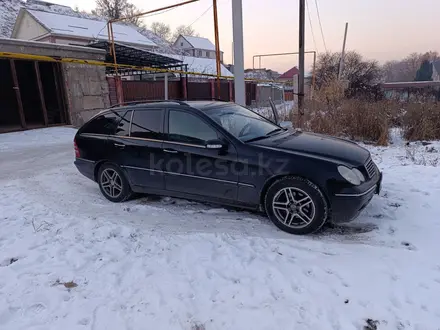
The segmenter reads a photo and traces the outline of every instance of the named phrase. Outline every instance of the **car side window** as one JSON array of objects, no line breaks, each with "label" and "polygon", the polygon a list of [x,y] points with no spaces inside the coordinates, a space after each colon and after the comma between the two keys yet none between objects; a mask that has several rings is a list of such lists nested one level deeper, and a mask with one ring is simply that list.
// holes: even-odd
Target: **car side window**
[{"label": "car side window", "polygon": [[162,139],[162,135],[163,117],[161,109],[149,109],[147,110],[135,110],[133,117],[131,129],[131,136],[134,137],[149,139]]},{"label": "car side window", "polygon": [[121,119],[125,116],[126,111],[109,111],[96,117],[85,126],[82,133],[88,133],[108,135],[114,135]]},{"label": "car side window", "polygon": [[171,141],[201,145],[205,145],[206,141],[213,140],[218,138],[218,134],[212,127],[196,116],[186,112],[175,110],[170,110],[169,116],[168,139]]},{"label": "car side window", "polygon": [[130,130],[130,123],[132,112],[132,110],[130,110],[125,113],[125,114],[121,119],[118,124],[116,129],[115,134],[118,136],[129,136]]}]

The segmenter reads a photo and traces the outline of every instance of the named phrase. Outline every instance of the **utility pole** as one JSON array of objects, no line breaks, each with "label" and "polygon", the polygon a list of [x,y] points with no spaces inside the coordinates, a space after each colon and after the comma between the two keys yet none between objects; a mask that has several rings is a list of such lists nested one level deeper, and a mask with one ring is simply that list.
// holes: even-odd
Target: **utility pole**
[{"label": "utility pole", "polygon": [[343,44],[341,56],[339,67],[338,76],[338,80],[341,80],[341,78],[344,66],[344,61],[345,53],[346,41],[348,29],[348,22],[346,22],[345,26],[345,30]]},{"label": "utility pole", "polygon": [[217,81],[217,98],[220,98],[221,84],[220,86],[221,67],[220,60],[221,62],[220,55],[219,35],[218,22],[218,21],[217,0],[213,0],[213,6],[214,22],[215,42],[216,61]]},{"label": "utility pole", "polygon": [[246,105],[245,92],[244,67],[243,35],[242,0],[232,0],[232,18],[233,22],[234,62],[234,73],[235,95],[235,102],[240,105],[244,106]]},{"label": "utility pole", "polygon": [[305,0],[299,0],[299,66],[298,89],[298,127],[302,127],[302,121],[304,114],[304,86],[305,64]]}]

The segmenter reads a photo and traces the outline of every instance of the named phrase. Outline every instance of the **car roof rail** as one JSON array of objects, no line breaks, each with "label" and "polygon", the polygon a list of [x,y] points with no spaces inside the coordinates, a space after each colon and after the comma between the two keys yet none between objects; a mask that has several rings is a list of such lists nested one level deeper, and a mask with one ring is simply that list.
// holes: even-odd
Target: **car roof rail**
[{"label": "car roof rail", "polygon": [[126,106],[142,104],[159,103],[177,103],[184,106],[190,106],[185,102],[180,100],[176,100],[172,99],[173,100],[142,100],[126,102],[116,104],[111,106],[110,108],[120,107],[121,106]]}]

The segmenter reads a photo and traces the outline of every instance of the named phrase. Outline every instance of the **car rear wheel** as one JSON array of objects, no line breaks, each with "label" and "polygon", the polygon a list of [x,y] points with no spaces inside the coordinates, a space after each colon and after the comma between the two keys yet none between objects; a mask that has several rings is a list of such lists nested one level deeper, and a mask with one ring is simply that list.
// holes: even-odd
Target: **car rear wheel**
[{"label": "car rear wheel", "polygon": [[99,168],[98,177],[98,181],[100,189],[103,195],[109,200],[113,202],[122,202],[126,200],[131,197],[132,193],[130,186],[124,174],[117,165],[106,163]]},{"label": "car rear wheel", "polygon": [[265,198],[265,207],[267,215],[276,226],[282,230],[292,234],[302,235],[312,233],[320,229],[324,224],[328,217],[328,205],[326,199],[318,187],[308,180],[296,177],[284,177],[272,184],[267,191]]}]

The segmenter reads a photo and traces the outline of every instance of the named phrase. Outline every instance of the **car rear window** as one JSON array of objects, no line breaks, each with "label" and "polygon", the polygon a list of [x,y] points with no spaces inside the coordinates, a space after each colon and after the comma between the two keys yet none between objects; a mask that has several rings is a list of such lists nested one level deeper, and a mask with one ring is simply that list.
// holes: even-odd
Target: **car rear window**
[{"label": "car rear window", "polygon": [[81,133],[89,133],[107,135],[114,135],[121,119],[125,116],[126,111],[111,111],[103,114],[99,115],[89,122],[81,131]]},{"label": "car rear window", "polygon": [[121,119],[118,124],[116,130],[115,135],[120,136],[129,136],[130,132],[130,124],[132,112],[132,110],[130,110],[125,113],[125,114]]}]

